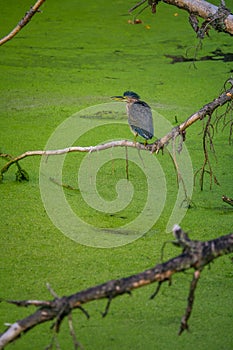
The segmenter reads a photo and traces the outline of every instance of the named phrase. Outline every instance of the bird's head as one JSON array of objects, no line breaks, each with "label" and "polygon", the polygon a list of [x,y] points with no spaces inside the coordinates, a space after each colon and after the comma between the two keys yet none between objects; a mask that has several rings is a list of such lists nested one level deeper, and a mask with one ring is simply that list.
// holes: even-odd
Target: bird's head
[{"label": "bird's head", "polygon": [[112,96],[111,98],[117,101],[122,101],[131,102],[138,101],[140,98],[140,96],[136,93],[132,91],[127,91],[125,92],[124,92],[123,96]]}]

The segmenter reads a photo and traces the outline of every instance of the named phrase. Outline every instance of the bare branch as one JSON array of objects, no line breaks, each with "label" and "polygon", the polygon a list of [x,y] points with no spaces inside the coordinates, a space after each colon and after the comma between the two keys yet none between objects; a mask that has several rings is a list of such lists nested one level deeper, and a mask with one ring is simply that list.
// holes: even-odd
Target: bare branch
[{"label": "bare branch", "polygon": [[204,176],[207,172],[210,178],[210,189],[212,189],[213,179],[215,184],[220,185],[216,177],[213,172],[209,156],[209,153],[207,148],[207,144],[209,141],[210,147],[214,152],[214,156],[215,154],[212,136],[210,131],[213,127],[211,123],[212,114],[211,116],[210,114],[204,128],[203,138],[203,142],[204,160],[202,167],[198,170],[196,172],[194,177],[194,179],[199,172],[200,174],[200,187],[202,191],[204,187]]},{"label": "bare branch", "polygon": [[[208,36],[208,31],[211,27],[220,32],[224,32],[233,35],[233,16],[231,12],[225,5],[225,1],[221,0],[220,6],[218,7],[206,1],[192,0],[162,0],[163,2],[177,7],[188,12],[189,12],[189,22],[199,38],[203,39],[206,33]],[[130,13],[142,5],[147,1],[147,5],[138,13],[141,13],[146,8],[150,6],[152,13],[156,13],[156,8],[158,4],[161,0],[142,0],[133,6],[129,11]],[[201,17],[205,20],[199,28],[197,16]]]},{"label": "bare branch", "polygon": [[228,197],[224,195],[223,194],[222,199],[223,201],[228,204],[232,206],[233,206],[233,199]]},{"label": "bare branch", "polygon": [[[3,167],[0,172],[0,182],[3,178],[3,174],[15,163],[19,166],[18,162],[23,159],[27,157],[36,156],[48,156],[61,155],[74,152],[86,152],[90,153],[104,150],[115,147],[131,147],[136,148],[139,150],[145,150],[157,153],[162,150],[168,145],[171,140],[175,140],[180,134],[184,141],[185,133],[186,129],[199,120],[203,120],[207,116],[211,116],[217,108],[222,106],[227,103],[232,104],[233,100],[233,88],[232,79],[228,79],[227,82],[231,85],[229,89],[225,91],[211,102],[205,105],[198,111],[192,115],[182,123],[174,128],[167,134],[153,143],[145,145],[137,142],[137,143],[131,141],[125,140],[113,141],[103,144],[95,146],[91,146],[83,147],[78,146],[70,147],[62,149],[54,150],[42,150],[28,151],[16,157],[8,156],[8,161]],[[22,178],[27,180],[28,176],[26,172],[21,169],[21,173],[24,178]],[[7,158],[5,154],[0,154],[0,157],[4,157]],[[127,162],[126,164],[126,173],[127,171]]]},{"label": "bare branch", "polygon": [[[222,113],[218,114],[216,112],[216,117],[214,123],[217,132],[219,125],[220,127],[220,121],[222,124],[222,129],[221,127],[222,132],[227,126],[229,129],[229,134],[228,141],[229,139],[229,144],[230,146],[232,142],[233,124],[233,103],[227,103],[226,106],[225,110]],[[233,83],[233,78],[232,81]]]},{"label": "bare branch", "polygon": [[[10,342],[14,340],[20,335],[43,322],[54,320],[53,328],[58,333],[63,319],[70,315],[72,310],[78,308],[83,311],[82,305],[95,300],[106,298],[108,301],[104,315],[107,314],[110,304],[114,298],[124,294],[129,293],[133,290],[158,281],[158,287],[152,297],[157,294],[162,283],[168,280],[171,284],[171,277],[176,273],[190,269],[194,269],[195,271],[189,294],[187,308],[181,322],[180,334],[186,329],[188,329],[188,320],[191,314],[194,298],[194,292],[201,272],[205,266],[218,257],[233,252],[233,233],[208,241],[199,241],[191,240],[185,232],[177,225],[175,225],[173,231],[175,238],[174,244],[183,249],[181,254],[169,260],[143,272],[116,280],[111,280],[107,282],[76,293],[72,295],[54,299],[46,302],[26,301],[15,301],[14,304],[21,306],[27,306],[31,305],[38,306],[37,310],[27,317],[12,324],[5,332],[0,335],[0,349]],[[79,344],[75,338],[76,344]]]},{"label": "bare branch", "polygon": [[200,277],[200,271],[196,270],[193,275],[193,278],[190,286],[190,290],[188,298],[188,302],[185,314],[184,315],[182,318],[179,333],[177,334],[181,335],[182,334],[184,330],[188,330],[189,328],[188,324],[188,320],[190,316],[192,311],[192,307],[194,302],[194,296],[195,290],[197,286],[198,281]]},{"label": "bare branch", "polygon": [[28,23],[35,14],[35,13],[39,12],[39,9],[41,5],[46,1],[44,0],[38,0],[30,9],[20,21],[14,29],[6,36],[1,39],[0,40],[0,46],[2,45],[13,38],[27,23],[28,25]]},{"label": "bare branch", "polygon": [[[21,167],[17,160],[15,161],[14,162],[14,157],[8,154],[0,154],[0,157],[3,158],[9,162],[7,163],[11,163],[11,161],[16,164],[18,171],[17,169],[16,176],[16,180],[20,182],[24,181],[28,181],[29,180],[29,176],[27,172]],[[1,171],[0,176],[0,182],[1,182],[3,178],[3,174]]]},{"label": "bare branch", "polygon": [[[113,141],[103,144],[95,146],[91,146],[83,147],[78,146],[70,147],[62,149],[54,150],[44,150],[28,151],[14,158],[14,157],[10,156],[10,159],[1,170],[0,176],[0,180],[1,182],[1,178],[6,171],[10,168],[10,166],[25,158],[33,156],[48,156],[61,155],[74,152],[80,152],[91,153],[101,151],[115,147],[134,147],[134,148],[146,150],[149,147],[142,144],[129,141],[125,140],[121,140],[119,141]],[[0,154],[0,157],[3,157],[3,154]]]},{"label": "bare branch", "polygon": [[71,335],[73,339],[74,347],[75,350],[79,348],[82,349],[84,349],[80,343],[79,343],[75,333],[74,326],[73,328],[72,314],[69,314],[68,317],[68,322],[70,331],[70,335]]},{"label": "bare branch", "polygon": [[[206,20],[205,25],[208,25],[214,28],[215,30],[224,32],[233,35],[233,16],[229,10],[225,6],[223,3],[218,7],[206,1],[192,0],[164,0],[162,1],[168,4],[173,5],[181,9],[185,10],[191,14],[198,16]],[[197,26],[197,22],[195,25]]]},{"label": "bare branch", "polygon": [[217,108],[222,106],[230,101],[232,102],[233,96],[233,86],[230,81],[231,87],[231,88],[223,92],[220,96],[216,98],[211,102],[205,105],[198,111],[192,115],[185,121],[179,125],[173,128],[170,132],[160,139],[156,141],[151,145],[146,145],[152,147],[152,152],[154,152],[158,153],[163,147],[169,143],[169,141],[184,133],[184,131],[194,123],[199,120],[203,120],[206,116],[212,115],[212,114]]}]

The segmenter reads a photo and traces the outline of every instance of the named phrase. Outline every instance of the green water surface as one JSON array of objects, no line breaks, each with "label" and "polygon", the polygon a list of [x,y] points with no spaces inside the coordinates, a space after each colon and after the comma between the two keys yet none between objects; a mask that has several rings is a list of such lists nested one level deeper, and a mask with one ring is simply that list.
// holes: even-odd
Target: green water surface
[{"label": "green water surface", "polygon": [[[173,126],[176,120],[180,122],[219,95],[225,81],[232,73],[233,65],[232,61],[210,60],[172,64],[165,55],[183,55],[194,56],[197,39],[188,22],[188,14],[161,2],[153,16],[148,9],[138,16],[144,23],[133,25],[127,22],[132,19],[127,10],[135,3],[128,1],[74,1],[48,0],[25,28],[12,40],[0,47],[0,151],[15,156],[29,150],[44,149],[51,135],[59,125],[76,113],[91,106],[111,103],[110,96],[122,94],[126,90],[134,90]],[[160,262],[161,249],[164,241],[172,240],[172,234],[165,230],[177,196],[176,176],[170,156],[166,152],[157,156],[166,180],[166,203],[159,218],[145,235],[129,244],[109,249],[104,249],[82,245],[64,235],[49,218],[41,198],[39,182],[40,157],[25,158],[20,164],[29,173],[30,181],[22,183],[15,182],[15,166],[11,167],[0,184],[1,282],[0,297],[6,299],[52,299],[45,286],[48,281],[59,296],[68,295],[111,279],[123,277],[142,271]],[[152,285],[133,292],[132,297],[126,295],[113,300],[108,317],[102,319],[101,312],[105,309],[106,301],[96,301],[85,306],[91,316],[88,321],[79,310],[74,311],[73,318],[77,337],[85,349],[105,350],[109,349],[188,350],[232,350],[233,344],[232,261],[226,256],[218,260],[203,272],[196,293],[195,305],[190,320],[190,332],[177,336],[180,319],[184,313],[192,272],[174,276],[172,286],[164,285],[155,301],[148,300],[156,286]],[[214,185],[210,191],[209,176],[205,177],[204,190],[200,190],[198,179],[193,189],[192,201],[195,205],[187,211],[180,224],[194,239],[207,240],[232,232],[233,210],[221,201],[222,194],[232,196],[232,145],[228,144],[229,129],[220,127],[214,139],[217,160],[210,154],[211,163],[220,186]],[[77,174],[84,155],[75,153],[65,157],[62,181],[75,189],[63,188],[65,197],[74,213],[90,224],[102,228],[116,228],[135,219],[143,209],[147,194],[145,174],[133,163],[129,163],[129,174],[135,191],[133,200],[127,207],[116,213],[101,212],[90,207],[83,198],[77,182]],[[79,140],[69,145],[93,146],[107,140],[120,139],[133,140],[124,112],[105,117],[107,121],[126,122],[119,126],[107,124],[82,135]],[[122,159],[109,159],[96,175],[98,194],[106,201],[117,199],[116,182],[126,178],[124,152],[122,149]],[[45,349],[53,337],[49,324],[42,324],[6,348],[17,350]],[[0,36],[6,35],[16,24],[32,4],[29,0],[18,2],[11,0],[1,5]],[[187,131],[186,144],[191,159],[194,173],[203,163],[202,139],[202,122],[198,122]],[[225,53],[232,52],[232,38],[225,34],[211,31],[197,57],[205,56],[219,48]],[[30,309],[21,309],[2,303],[0,315],[0,330],[5,330],[4,323],[12,323],[30,313]],[[62,349],[73,349],[72,340],[66,319],[62,325],[58,340]],[[168,259],[181,252],[177,249],[167,244],[163,259]],[[98,114],[84,115],[89,126],[104,115]],[[155,186],[160,190],[161,183],[158,177]],[[159,129],[158,121],[155,117],[155,131]],[[233,8],[233,1],[228,1],[227,6]],[[90,170],[93,165],[90,153]],[[2,158],[1,167],[6,163]]]}]

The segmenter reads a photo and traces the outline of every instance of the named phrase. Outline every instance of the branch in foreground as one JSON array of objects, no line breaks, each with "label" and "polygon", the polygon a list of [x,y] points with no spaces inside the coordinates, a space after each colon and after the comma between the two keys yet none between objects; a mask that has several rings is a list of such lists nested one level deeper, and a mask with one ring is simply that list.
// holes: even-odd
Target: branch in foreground
[{"label": "branch in foreground", "polygon": [[[137,142],[137,143],[125,140],[115,141],[110,142],[103,144],[95,146],[79,147],[79,146],[64,148],[66,149],[52,150],[44,150],[28,151],[16,157],[12,157],[2,168],[0,172],[0,183],[3,178],[3,175],[10,167],[12,165],[27,157],[34,156],[47,156],[60,155],[69,153],[74,152],[84,152],[89,153],[101,151],[111,148],[116,147],[131,147],[136,148],[140,150],[145,150],[157,153],[162,150],[168,145],[170,141],[174,140],[180,135],[184,141],[186,129],[199,120],[203,120],[207,116],[211,116],[216,109],[228,103],[232,103],[233,99],[233,80],[228,78],[227,82],[232,86],[225,91],[219,96],[212,101],[205,105],[198,111],[189,117],[189,118],[179,125],[175,127],[167,134],[153,143],[145,145]],[[4,154],[0,154],[0,156],[4,157]]]},{"label": "branch in foreground", "polygon": [[39,12],[39,9],[45,0],[38,0],[30,9],[20,21],[14,29],[6,36],[1,39],[0,40],[0,46],[2,45],[13,38],[31,19],[34,15],[35,13]]},{"label": "branch in foreground", "polygon": [[194,269],[193,279],[190,286],[187,308],[181,322],[179,334],[188,329],[188,320],[191,314],[194,300],[194,294],[202,269],[215,259],[225,254],[233,253],[233,233],[208,241],[203,241],[191,240],[185,232],[176,224],[173,229],[175,240],[171,243],[183,249],[181,254],[169,260],[143,272],[116,280],[111,280],[103,284],[92,287],[69,296],[57,297],[50,301],[33,300],[13,301],[9,300],[8,303],[23,307],[33,306],[38,307],[36,311],[27,317],[18,321],[11,325],[5,332],[0,335],[0,349],[10,342],[14,341],[22,334],[43,322],[54,320],[53,328],[58,333],[63,319],[70,315],[73,309],[79,308],[88,318],[89,316],[82,305],[95,300],[106,298],[108,301],[106,309],[102,316],[107,315],[111,301],[118,296],[129,293],[133,290],[158,281],[158,286],[155,293],[151,296],[153,297],[157,294],[162,283],[168,280],[170,281],[173,274],[191,269]]}]

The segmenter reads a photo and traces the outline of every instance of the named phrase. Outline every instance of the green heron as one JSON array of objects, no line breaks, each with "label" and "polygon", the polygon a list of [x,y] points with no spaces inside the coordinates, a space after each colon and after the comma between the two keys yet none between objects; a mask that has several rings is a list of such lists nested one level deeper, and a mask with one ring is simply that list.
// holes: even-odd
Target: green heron
[{"label": "green heron", "polygon": [[145,144],[148,142],[146,141],[150,139],[154,136],[154,132],[152,114],[150,106],[145,102],[140,100],[140,96],[136,93],[132,91],[127,91],[121,96],[113,96],[112,99],[119,101],[126,101],[126,107],[128,118],[128,123],[132,131],[135,136],[135,141],[138,134],[145,139]]}]

